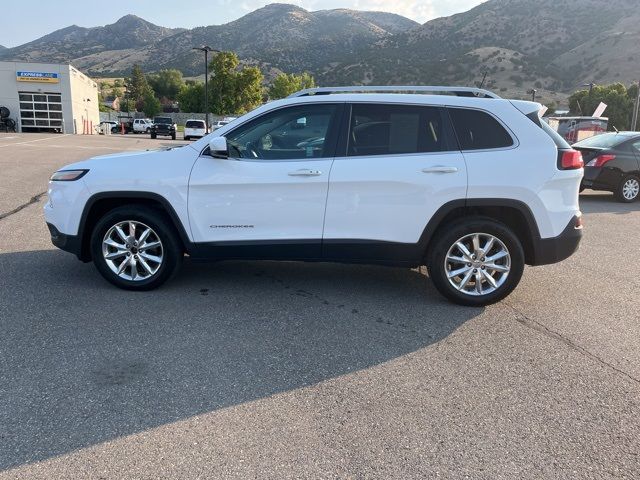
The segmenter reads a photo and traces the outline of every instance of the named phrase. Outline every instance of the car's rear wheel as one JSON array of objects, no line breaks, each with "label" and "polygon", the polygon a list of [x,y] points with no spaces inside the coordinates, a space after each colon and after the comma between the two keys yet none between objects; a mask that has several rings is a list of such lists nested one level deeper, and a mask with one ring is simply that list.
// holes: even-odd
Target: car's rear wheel
[{"label": "car's rear wheel", "polygon": [[640,179],[632,174],[624,176],[617,189],[615,193],[616,199],[621,202],[630,203],[636,201],[640,196]]},{"label": "car's rear wheel", "polygon": [[176,138],[177,138],[175,133],[174,132],[171,136],[172,140],[176,140]]},{"label": "car's rear wheel", "polygon": [[190,140],[190,137],[185,135],[184,138],[185,141]]},{"label": "car's rear wheel", "polygon": [[475,217],[458,221],[450,225],[435,239],[429,260],[429,274],[437,290],[448,299],[458,304],[468,306],[482,306],[494,303],[506,297],[519,284],[524,268],[524,254],[522,246],[515,234],[506,225],[488,218]]},{"label": "car's rear wheel", "polygon": [[149,134],[150,132],[150,128],[147,127],[145,131],[145,133]]},{"label": "car's rear wheel", "polygon": [[157,138],[157,134],[155,133],[151,133],[151,139],[155,139]]},{"label": "car's rear wheel", "polygon": [[98,270],[106,280],[121,288],[131,290],[150,290],[160,286],[175,274],[183,257],[183,251],[178,237],[172,224],[162,213],[150,208],[136,205],[116,208],[99,220],[94,229],[91,238],[91,250],[92,258]]}]

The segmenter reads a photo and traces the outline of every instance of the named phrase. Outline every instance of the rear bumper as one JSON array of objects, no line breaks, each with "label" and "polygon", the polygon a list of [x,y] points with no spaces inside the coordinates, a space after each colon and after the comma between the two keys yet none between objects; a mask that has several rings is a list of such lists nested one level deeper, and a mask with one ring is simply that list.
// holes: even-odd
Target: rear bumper
[{"label": "rear bumper", "polygon": [[557,263],[573,255],[578,249],[583,233],[583,229],[581,223],[581,217],[576,215],[571,220],[561,234],[556,237],[540,239],[534,242],[534,248],[535,256],[534,260],[531,264],[535,266]]},{"label": "rear bumper", "polygon": [[582,182],[583,187],[595,190],[614,191],[618,185],[620,180],[617,175],[613,176],[611,172],[605,172],[602,167],[584,167],[584,176]]}]

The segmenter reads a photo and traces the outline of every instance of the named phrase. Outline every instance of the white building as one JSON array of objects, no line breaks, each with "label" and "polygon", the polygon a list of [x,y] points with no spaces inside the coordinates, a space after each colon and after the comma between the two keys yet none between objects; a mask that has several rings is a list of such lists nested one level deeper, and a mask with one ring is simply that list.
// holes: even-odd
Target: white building
[{"label": "white building", "polygon": [[10,111],[10,116],[16,123],[18,131],[33,132],[90,133],[99,122],[98,86],[95,82],[72,66],[67,64],[59,64],[16,62],[0,62],[0,106],[6,106]]}]

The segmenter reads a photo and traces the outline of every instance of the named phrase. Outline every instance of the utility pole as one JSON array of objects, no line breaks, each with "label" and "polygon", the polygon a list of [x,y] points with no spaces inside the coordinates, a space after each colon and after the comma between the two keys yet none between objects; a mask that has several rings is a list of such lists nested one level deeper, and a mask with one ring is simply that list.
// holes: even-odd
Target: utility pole
[{"label": "utility pole", "polygon": [[640,105],[640,79],[638,82],[638,91],[636,99],[634,106],[634,110],[633,115],[631,130],[636,132],[637,128],[637,125],[639,113]]},{"label": "utility pole", "polygon": [[488,71],[485,69],[483,73],[482,81],[480,83],[478,88],[482,89],[484,87],[484,83],[485,83]]}]

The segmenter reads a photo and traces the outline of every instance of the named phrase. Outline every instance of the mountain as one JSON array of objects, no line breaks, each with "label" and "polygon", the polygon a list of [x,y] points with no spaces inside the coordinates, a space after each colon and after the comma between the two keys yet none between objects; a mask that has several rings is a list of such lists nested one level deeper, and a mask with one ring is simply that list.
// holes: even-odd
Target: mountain
[{"label": "mountain", "polygon": [[101,27],[86,28],[73,25],[53,32],[38,39],[20,46],[3,50],[0,54],[0,60],[5,59],[46,62],[72,62],[76,59],[93,53],[125,49],[135,49],[149,45],[182,31],[184,29],[173,29],[157,26],[134,15],[126,15],[114,23]]},{"label": "mountain", "polygon": [[164,68],[180,68],[186,75],[200,74],[202,67],[202,53],[192,51],[192,47],[205,44],[217,49],[234,50],[245,62],[259,64],[263,69],[275,68],[291,71],[319,71],[337,57],[352,54],[366,46],[420,25],[402,16],[383,12],[365,12],[343,9],[310,12],[294,5],[271,4],[224,25],[216,25],[185,30],[159,27],[132,15],[125,16],[112,25],[90,28],[72,26],[59,30],[27,44],[0,52],[0,59],[10,59],[71,62],[91,75],[118,75],[128,73],[134,63],[141,63],[146,71]]},{"label": "mountain", "polygon": [[74,64],[92,74],[110,74],[127,72],[133,63],[142,63],[146,70],[157,70],[163,68],[179,68],[186,74],[200,74],[202,70],[202,53],[191,50],[193,46],[208,45],[215,49],[235,51],[246,62],[259,64],[264,70],[273,67],[287,71],[319,71],[336,58],[353,54],[366,46],[418,26],[418,23],[398,15],[381,12],[362,12],[344,9],[310,12],[294,5],[280,4],[270,4],[227,24],[194,28],[160,40],[143,48],[118,51],[101,51],[74,59]]},{"label": "mountain", "polygon": [[628,84],[633,78],[634,59],[640,59],[640,54],[636,53],[640,38],[640,14],[637,7],[637,0],[536,0],[490,0],[466,12],[434,20],[358,52],[357,56],[340,62],[323,74],[324,83],[408,83],[445,84],[454,83],[471,84],[480,80],[487,71],[487,86],[507,89],[511,87],[545,88],[551,90],[568,90],[587,81],[622,81]]},{"label": "mountain", "polygon": [[133,64],[138,63],[147,71],[178,67],[186,75],[200,75],[203,69],[202,53],[191,50],[193,46],[208,45],[215,49],[235,51],[244,63],[259,65],[267,75],[280,71],[314,73],[319,84],[479,84],[486,76],[484,85],[507,95],[524,96],[532,87],[551,98],[590,81],[601,83],[619,81],[628,84],[638,77],[637,64],[640,59],[640,11],[635,0],[489,0],[468,11],[420,24],[395,14],[344,9],[311,11],[289,4],[270,4],[229,23],[185,30],[159,27],[132,15],[125,16],[112,25],[90,28],[71,26],[21,46],[0,51],[0,59],[20,59],[44,61],[69,61],[93,76],[117,76],[128,74]]}]

